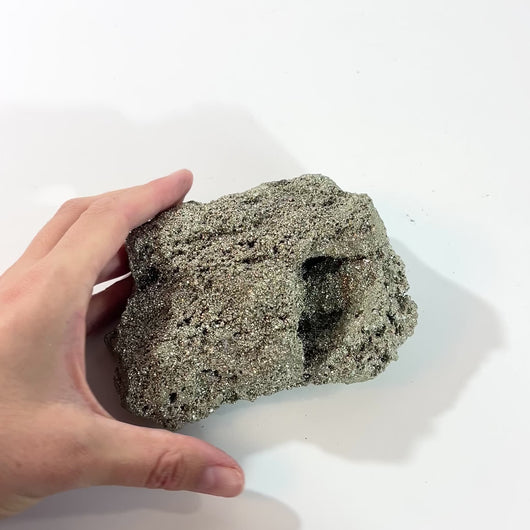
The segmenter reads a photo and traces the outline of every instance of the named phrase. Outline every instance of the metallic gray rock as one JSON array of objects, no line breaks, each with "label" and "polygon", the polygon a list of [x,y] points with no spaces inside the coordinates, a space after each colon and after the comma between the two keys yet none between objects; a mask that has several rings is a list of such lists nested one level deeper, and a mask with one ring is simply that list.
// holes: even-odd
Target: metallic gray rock
[{"label": "metallic gray rock", "polygon": [[136,288],[116,329],[107,340],[117,360],[116,384],[125,407],[137,415],[149,417],[171,429],[178,429],[182,424],[205,417],[222,404],[242,399],[250,400],[288,388],[310,384],[362,382],[379,374],[391,360],[397,359],[396,348],[412,334],[417,318],[416,304],[405,294],[408,288],[401,259],[392,251],[382,222],[368,196],[344,192],[328,178],[320,175],[305,175],[295,179],[267,183],[241,194],[226,196],[207,204],[189,202],[163,212],[131,233],[126,243]]}]

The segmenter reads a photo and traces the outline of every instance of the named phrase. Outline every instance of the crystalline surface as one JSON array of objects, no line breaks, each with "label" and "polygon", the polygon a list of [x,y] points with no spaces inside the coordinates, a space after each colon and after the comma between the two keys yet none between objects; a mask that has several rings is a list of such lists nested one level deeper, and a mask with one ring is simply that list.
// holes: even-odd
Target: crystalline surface
[{"label": "crystalline surface", "polygon": [[307,175],[294,179],[267,183],[246,192],[224,197],[207,204],[189,202],[164,212],[129,235],[127,247],[136,288],[116,330],[107,339],[118,361],[116,383],[125,406],[137,415],[146,416],[171,429],[178,429],[183,423],[203,418],[223,403],[251,399],[296,386],[337,382],[349,383],[367,380],[379,374],[397,356],[396,350],[413,332],[417,317],[416,305],[406,294],[408,286],[402,261],[391,249],[383,224],[368,195],[345,193],[328,178],[320,175]]}]

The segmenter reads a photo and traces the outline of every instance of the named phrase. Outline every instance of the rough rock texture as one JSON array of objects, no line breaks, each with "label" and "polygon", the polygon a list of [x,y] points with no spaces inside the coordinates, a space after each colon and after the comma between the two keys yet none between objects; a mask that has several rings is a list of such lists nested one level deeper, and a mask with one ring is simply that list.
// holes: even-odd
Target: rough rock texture
[{"label": "rough rock texture", "polygon": [[344,192],[325,176],[307,175],[294,179],[267,183],[244,193],[226,196],[207,204],[189,202],[162,213],[131,233],[126,244],[136,287],[118,326],[107,340],[118,361],[116,382],[124,405],[135,414],[151,418],[170,429],[177,429],[184,423],[205,417],[222,404],[240,399],[253,400],[259,396],[310,383],[349,383],[368,380],[381,372],[391,360],[397,359],[396,348],[412,334],[417,318],[416,305],[406,294],[408,287],[403,264],[390,247],[384,226],[368,196]]}]

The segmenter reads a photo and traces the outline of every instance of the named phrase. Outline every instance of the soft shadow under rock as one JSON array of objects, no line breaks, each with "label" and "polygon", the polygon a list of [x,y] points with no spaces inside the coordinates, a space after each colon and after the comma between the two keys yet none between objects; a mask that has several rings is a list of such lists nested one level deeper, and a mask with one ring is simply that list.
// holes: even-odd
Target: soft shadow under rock
[{"label": "soft shadow under rock", "polygon": [[[432,433],[437,417],[451,409],[468,382],[488,355],[502,344],[500,322],[493,309],[477,296],[440,275],[422,263],[399,243],[394,241],[393,246],[405,261],[411,286],[411,294],[419,306],[419,321],[415,333],[400,350],[400,359],[390,365],[384,373],[372,381],[353,385],[313,386],[287,391],[271,396],[260,398],[254,403],[244,402],[223,406],[204,421],[186,426],[181,432],[201,438],[221,447],[238,459],[293,439],[315,444],[328,451],[354,459],[399,460],[408,457],[420,441]],[[90,340],[87,364],[89,381],[97,397],[110,412],[122,420],[144,425],[149,423],[133,416],[122,409],[112,383],[113,363],[99,336]]]},{"label": "soft shadow under rock", "polygon": [[410,253],[403,245],[394,241],[393,246],[406,262],[412,297],[419,306],[419,320],[415,333],[399,351],[400,359],[390,365],[384,373],[372,381],[348,386],[340,385],[297,389],[258,399],[255,403],[242,402],[234,406],[224,406],[203,422],[185,427],[182,432],[211,439],[222,446],[229,443],[233,455],[240,458],[292,439],[306,440],[328,451],[354,459],[399,460],[408,457],[419,442],[434,431],[436,418],[453,407],[465,387],[486,357],[502,344],[501,323],[491,306],[474,294],[438,274]]}]

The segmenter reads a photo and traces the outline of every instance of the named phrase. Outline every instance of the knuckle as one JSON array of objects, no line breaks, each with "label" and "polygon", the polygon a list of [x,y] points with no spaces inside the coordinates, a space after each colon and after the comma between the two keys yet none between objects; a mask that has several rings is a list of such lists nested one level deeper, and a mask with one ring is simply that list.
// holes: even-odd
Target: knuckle
[{"label": "knuckle", "polygon": [[182,490],[186,482],[186,465],[184,457],[181,452],[174,450],[169,450],[160,454],[149,474],[146,481],[146,487],[151,488],[171,490]]},{"label": "knuckle", "polygon": [[73,198],[64,202],[60,207],[57,214],[66,215],[70,215],[72,214],[76,215],[82,212],[86,207],[86,199],[82,198]]},{"label": "knuckle", "polygon": [[86,211],[86,214],[99,218],[104,219],[106,223],[111,223],[114,225],[118,225],[119,228],[123,228],[128,226],[128,218],[124,207],[118,196],[114,195],[107,195],[109,196],[102,197],[93,202]]},{"label": "knuckle", "polygon": [[[39,312],[39,308],[45,303],[50,306],[48,299],[51,292],[50,286],[56,290],[57,286],[50,285],[49,276],[42,266],[39,264],[26,270],[18,276],[15,281],[7,281],[0,286],[0,305],[2,317],[2,321],[5,325],[7,317],[15,328],[19,328],[23,322],[29,323]],[[21,324],[16,324],[17,320]]]},{"label": "knuckle", "polygon": [[49,274],[47,268],[42,265],[42,263],[38,263],[25,271],[18,277],[16,282],[11,282],[6,291],[6,294],[9,293],[12,301],[16,299],[23,299],[27,301],[32,298],[41,302],[42,302],[41,298],[49,282]]},{"label": "knuckle", "polygon": [[115,209],[119,203],[118,197],[116,195],[108,194],[103,196],[102,196],[95,200],[92,204],[90,208],[94,211],[107,211]]}]

